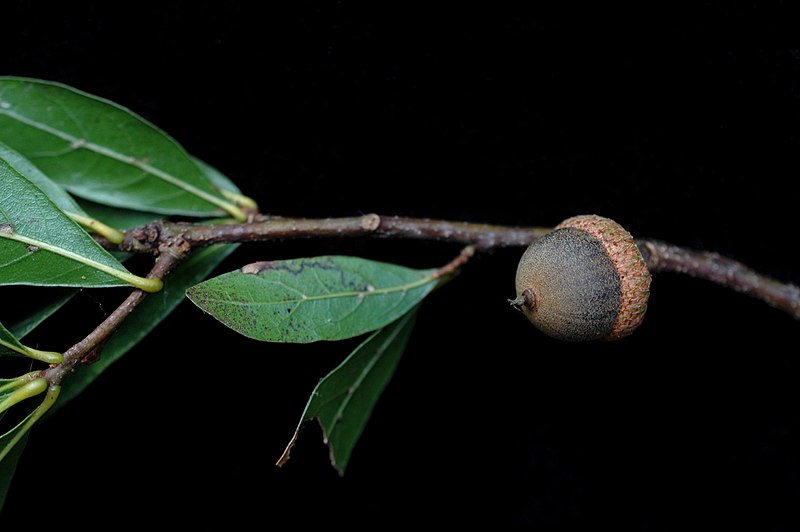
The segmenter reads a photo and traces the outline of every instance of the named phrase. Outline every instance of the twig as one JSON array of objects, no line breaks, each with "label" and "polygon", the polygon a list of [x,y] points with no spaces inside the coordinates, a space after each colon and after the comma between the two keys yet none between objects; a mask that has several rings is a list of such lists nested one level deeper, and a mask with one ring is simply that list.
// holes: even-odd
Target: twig
[{"label": "twig", "polygon": [[712,252],[691,250],[655,240],[638,239],[637,242],[646,263],[651,272],[676,272],[708,280],[759,299],[774,307],[787,313],[796,319],[800,319],[800,288],[792,284],[784,283],[758,273],[739,262]]},{"label": "twig", "polygon": [[123,251],[142,253],[152,253],[160,243],[181,240],[194,247],[221,243],[261,241],[300,238],[374,236],[412,239],[437,240],[473,245],[481,250],[498,247],[525,246],[551,230],[540,227],[513,227],[440,220],[398,217],[382,217],[375,213],[356,217],[312,219],[267,218],[250,223],[210,225],[198,225],[165,221],[157,221],[127,232],[124,242],[117,247]]},{"label": "twig", "polygon": [[[148,294],[142,290],[136,289],[101,323],[90,334],[67,350],[63,355],[63,359],[61,363],[42,372],[42,376],[52,385],[59,385],[64,378],[73,371],[86,355],[97,350],[124,321],[145,298]],[[184,257],[186,253],[163,250],[147,277],[164,279],[169,273]]]},{"label": "twig", "polygon": [[462,249],[458,256],[445,265],[437,269],[432,276],[435,279],[451,275],[453,274],[473,256],[475,252],[475,246],[469,245]]},{"label": "twig", "polygon": [[[178,243],[191,248],[220,243],[262,241],[302,238],[367,236],[391,238],[437,240],[471,245],[478,250],[486,250],[498,247],[526,246],[552,230],[544,227],[522,227],[490,225],[453,221],[368,214],[356,217],[313,219],[298,219],[262,216],[250,223],[217,225],[198,225],[165,221],[158,221],[128,232],[119,249],[132,252],[153,252],[166,243]],[[738,262],[714,253],[686,249],[654,240],[637,240],[648,267],[654,272],[679,272],[714,282],[757,298],[800,319],[800,289],[792,284],[782,283],[758,273]]]}]

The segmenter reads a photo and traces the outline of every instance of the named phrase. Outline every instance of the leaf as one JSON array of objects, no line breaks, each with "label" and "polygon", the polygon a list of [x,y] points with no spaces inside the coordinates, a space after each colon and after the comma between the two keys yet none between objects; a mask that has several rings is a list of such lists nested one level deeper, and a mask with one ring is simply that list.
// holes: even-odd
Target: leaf
[{"label": "leaf", "polygon": [[396,265],[347,256],[322,256],[320,257],[255,263],[198,284],[187,291],[188,297],[199,307],[229,327],[248,337],[263,341],[307,343],[322,340],[338,340],[353,337],[383,327],[409,311],[437,285],[436,269],[416,270]]},{"label": "leaf", "polygon": [[[141,226],[164,217],[155,213],[109,206],[80,198],[76,201],[91,217],[116,228],[125,230]],[[211,182],[221,190],[239,193],[239,189],[227,177],[211,166],[198,159],[192,158]]]},{"label": "leaf", "polygon": [[[141,226],[164,217],[153,213],[109,206],[83,199],[78,199],[77,203],[92,217],[112,227],[125,230]],[[234,183],[215,168],[198,159],[192,158],[210,181],[221,190],[237,193],[241,193]]]},{"label": "leaf", "polygon": [[27,416],[14,427],[0,436],[0,510],[2,510],[17,464],[27,440],[31,428],[56,402],[59,396],[60,386],[50,386],[43,400],[37,407],[33,408]]},{"label": "leaf", "polygon": [[89,217],[77,203],[62,187],[51,180],[29,161],[0,142],[0,158],[4,159],[18,172],[38,187],[62,210],[72,219],[91,231],[104,236],[114,243],[121,243],[124,238],[123,234]]},{"label": "leaf", "polygon": [[[25,356],[27,348],[0,322],[0,355],[10,355]],[[1,386],[4,380],[0,379],[0,384]],[[2,396],[0,393],[0,401],[2,400]]]},{"label": "leaf", "polygon": [[155,287],[153,280],[145,280],[130,273],[60,209],[52,201],[48,196],[5,161],[0,158],[0,285],[20,284],[58,286],[93,287],[124,286],[127,282],[146,289]]},{"label": "leaf", "polygon": [[393,374],[407,343],[414,324],[416,312],[412,311],[393,323],[374,333],[352,352],[342,363],[319,382],[312,393],[293,437],[278,462],[279,466],[285,464],[294,443],[304,422],[316,418],[322,427],[324,440],[329,446],[331,464],[343,475],[352,452],[378,400]]},{"label": "leaf", "polygon": [[12,77],[0,77],[0,140],[29,159],[47,175],[73,194],[103,204],[170,215],[211,216],[220,214],[220,208],[242,221],[246,218],[242,211],[227,201],[176,141],[142,118],[121,106],[61,84],[40,80]]},{"label": "leaf", "polygon": [[63,211],[86,215],[86,213],[70,195],[59,185],[50,179],[28,160],[18,153],[12,150],[4,144],[0,143],[0,159],[4,159],[9,165],[21,175],[33,183],[40,189]]},{"label": "leaf", "polygon": [[[29,434],[27,432],[18,440],[13,448],[7,453],[5,457],[0,463],[0,511],[2,511],[18,462],[26,445]],[[0,436],[0,451],[2,447],[5,436]]]},{"label": "leaf", "polygon": [[171,313],[178,304],[184,300],[185,290],[206,277],[226,258],[237,248],[239,244],[228,244],[207,247],[196,251],[170,274],[162,291],[151,295],[130,315],[104,346],[99,360],[90,365],[80,367],[63,382],[60,399],[53,411],[67,403],[89,386],[100,374],[144,338]]},{"label": "leaf", "polygon": [[216,168],[209,164],[199,159],[193,157],[194,161],[203,173],[219,190],[223,190],[240,194],[241,190],[225,175]]},{"label": "leaf", "polygon": [[223,196],[239,207],[244,207],[250,210],[258,211],[258,205],[252,198],[242,195],[240,189],[226,176],[214,167],[196,158],[194,160],[197,165],[205,175],[218,189]]},{"label": "leaf", "polygon": [[50,363],[60,363],[62,359],[61,353],[43,351],[26,346],[21,343],[18,338],[7,329],[0,322],[0,355],[10,355],[23,356]]}]

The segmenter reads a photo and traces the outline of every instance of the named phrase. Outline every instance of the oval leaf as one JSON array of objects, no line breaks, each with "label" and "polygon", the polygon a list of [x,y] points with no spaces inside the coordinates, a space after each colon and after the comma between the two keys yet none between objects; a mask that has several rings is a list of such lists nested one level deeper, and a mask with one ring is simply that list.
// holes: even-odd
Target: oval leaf
[{"label": "oval leaf", "polygon": [[0,158],[0,285],[20,284],[82,287],[122,286],[137,279],[54,204],[45,193],[5,161]]},{"label": "oval leaf", "polygon": [[278,462],[279,466],[285,464],[302,425],[306,421],[317,418],[322,428],[325,442],[329,446],[331,463],[342,475],[355,446],[379,398],[391,378],[404,351],[414,324],[416,312],[412,311],[392,324],[374,333],[353,351],[343,362],[320,381],[312,393],[293,437]]},{"label": "oval leaf", "polygon": [[255,263],[198,284],[187,291],[188,297],[198,306],[231,328],[248,337],[264,341],[305,343],[323,340],[338,340],[352,337],[381,328],[405,314],[427,295],[437,284],[436,269],[420,270],[355,257],[339,256],[320,257]]},{"label": "oval leaf", "polygon": [[75,195],[107,205],[167,214],[194,216],[212,216],[225,211],[244,221],[245,216],[240,209],[228,202],[180,145],[162,131],[127,109],[108,101],[60,84],[24,78],[0,77],[0,140],[29,159],[47,175]]}]

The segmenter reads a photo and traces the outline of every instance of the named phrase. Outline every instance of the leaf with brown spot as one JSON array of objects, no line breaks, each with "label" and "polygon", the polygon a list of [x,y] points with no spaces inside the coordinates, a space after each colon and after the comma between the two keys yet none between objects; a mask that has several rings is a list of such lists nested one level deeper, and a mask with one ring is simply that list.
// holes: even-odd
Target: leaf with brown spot
[{"label": "leaf with brown spot", "polygon": [[196,285],[187,291],[187,296],[199,307],[229,327],[248,337],[264,341],[299,343],[350,338],[384,327],[408,312],[430,293],[439,282],[435,269],[418,270],[356,257],[340,256],[322,256],[318,257],[254,263]]}]

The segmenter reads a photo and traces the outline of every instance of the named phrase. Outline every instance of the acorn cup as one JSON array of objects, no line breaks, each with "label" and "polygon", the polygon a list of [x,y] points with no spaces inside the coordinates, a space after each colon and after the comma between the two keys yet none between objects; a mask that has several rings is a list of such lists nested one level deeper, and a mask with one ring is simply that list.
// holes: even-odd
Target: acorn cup
[{"label": "acorn cup", "polygon": [[516,288],[517,298],[511,301],[539,329],[550,336],[566,341],[616,340],[632,333],[642,322],[647,307],[651,276],[631,234],[613,220],[595,215],[581,215],[564,220],[551,232],[535,241],[527,248],[519,262],[516,275]]}]

